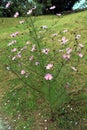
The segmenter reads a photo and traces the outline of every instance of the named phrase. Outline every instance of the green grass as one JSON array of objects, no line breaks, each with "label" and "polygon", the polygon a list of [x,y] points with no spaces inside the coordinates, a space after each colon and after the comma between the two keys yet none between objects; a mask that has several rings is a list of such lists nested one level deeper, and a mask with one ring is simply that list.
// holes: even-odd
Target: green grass
[{"label": "green grass", "polygon": [[[85,55],[81,61],[80,61],[78,66],[79,70],[79,75],[73,72],[68,75],[66,79],[66,82],[69,78],[70,79],[72,84],[68,90],[69,95],[70,93],[71,100],[67,103],[61,106],[54,114],[55,120],[53,121],[50,120],[50,112],[49,107],[45,102],[44,104],[44,99],[41,99],[38,95],[37,104],[34,104],[36,100],[34,96],[32,96],[27,86],[20,81],[15,75],[6,69],[6,65],[7,66],[9,62],[8,63],[7,55],[9,54],[9,50],[7,48],[7,44],[11,41],[10,38],[10,34],[15,33],[13,32],[19,31],[19,35],[15,38],[18,42],[17,47],[23,47],[26,41],[29,40],[32,42],[34,42],[32,38],[28,34],[30,27],[29,25],[29,29],[25,23],[25,26],[19,24],[19,20],[23,19],[25,18],[1,18],[0,21],[0,106],[1,114],[3,114],[3,117],[7,116],[12,125],[15,130],[41,130],[45,128],[46,127],[48,127],[48,130],[86,130],[87,128],[87,79],[87,46],[87,15],[87,11],[83,11],[85,12],[81,12],[64,16],[60,18],[56,16],[40,16],[35,18],[35,16],[33,19],[35,23],[35,27],[37,31],[41,31],[41,26],[45,25],[49,27],[48,28],[47,31],[44,31],[42,36],[41,34],[42,39],[42,43],[49,47],[51,48],[49,49],[54,49],[58,46],[56,46],[58,43],[58,38],[56,38],[52,39],[51,34],[55,33],[59,33],[59,38],[61,37],[60,33],[61,31],[61,34],[64,29],[68,29],[70,33],[68,33],[68,35],[65,34],[67,38],[71,39],[69,44],[73,47],[73,40],[72,42],[73,37],[72,33],[81,34],[81,38],[79,42],[83,44],[84,44],[83,54]],[[66,76],[66,72],[70,71],[65,69],[63,70],[64,74],[63,77]],[[62,79],[59,80],[58,83],[61,83]],[[75,61],[73,58],[73,63],[74,65]],[[47,120],[47,122],[44,121]]]}]

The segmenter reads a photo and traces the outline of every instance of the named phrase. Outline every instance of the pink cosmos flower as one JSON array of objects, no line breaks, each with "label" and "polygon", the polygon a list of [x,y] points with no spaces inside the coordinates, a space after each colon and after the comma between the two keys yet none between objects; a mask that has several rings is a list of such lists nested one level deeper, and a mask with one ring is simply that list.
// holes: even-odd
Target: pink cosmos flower
[{"label": "pink cosmos flower", "polygon": [[38,64],[39,66],[39,62],[35,62],[36,67]]},{"label": "pink cosmos flower", "polygon": [[14,33],[9,36],[14,37],[17,35]]},{"label": "pink cosmos flower", "polygon": [[21,54],[17,54],[17,57],[20,58],[21,58]]},{"label": "pink cosmos flower", "polygon": [[73,51],[72,50],[71,48],[67,48],[66,50],[68,55],[69,54]]},{"label": "pink cosmos flower", "polygon": [[68,54],[63,54],[62,58],[63,56],[63,59],[69,60],[70,59],[70,55]]},{"label": "pink cosmos flower", "polygon": [[17,18],[19,16],[19,12],[17,12],[14,14],[14,18]]},{"label": "pink cosmos flower", "polygon": [[50,10],[52,10],[56,8],[55,4],[54,6],[52,6],[51,5]]},{"label": "pink cosmos flower", "polygon": [[10,51],[12,52],[16,52],[17,50],[17,48],[15,48]]},{"label": "pink cosmos flower", "polygon": [[82,53],[78,53],[78,56],[82,58],[83,56],[83,54]]},{"label": "pink cosmos flower", "polygon": [[34,60],[34,56],[32,56],[34,55],[30,56],[29,60],[31,61]]},{"label": "pink cosmos flower", "polygon": [[20,32],[16,32],[10,35],[12,37],[16,37],[19,33]]},{"label": "pink cosmos flower", "polygon": [[61,44],[64,44],[69,40],[65,38],[67,37],[62,37]]},{"label": "pink cosmos flower", "polygon": [[52,74],[48,74],[50,73],[46,74],[44,78],[47,80],[52,80],[53,78]]},{"label": "pink cosmos flower", "polygon": [[25,74],[25,70],[21,70],[21,75],[24,75]]},{"label": "pink cosmos flower", "polygon": [[53,66],[53,64],[49,64],[46,66],[46,70],[47,68],[48,70],[52,68]]},{"label": "pink cosmos flower", "polygon": [[42,53],[47,54],[49,53],[49,49],[47,47],[46,49],[42,49]]},{"label": "pink cosmos flower", "polygon": [[9,7],[11,3],[9,2],[8,2],[5,7],[8,8],[9,8]]},{"label": "pink cosmos flower", "polygon": [[75,71],[77,71],[77,69],[75,67],[71,66],[71,69]]}]

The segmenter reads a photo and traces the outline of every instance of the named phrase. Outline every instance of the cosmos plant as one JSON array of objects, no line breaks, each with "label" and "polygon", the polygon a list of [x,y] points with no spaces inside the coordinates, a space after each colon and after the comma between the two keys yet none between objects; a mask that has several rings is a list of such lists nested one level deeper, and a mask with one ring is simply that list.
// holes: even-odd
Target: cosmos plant
[{"label": "cosmos plant", "polygon": [[[9,63],[7,67],[9,68],[9,71],[13,72],[28,88],[31,93],[34,97],[36,92],[37,98],[39,94],[40,96],[44,101],[44,102],[48,103],[50,110],[51,113],[54,113],[56,109],[58,109],[61,105],[65,103],[69,97],[67,91],[67,90],[71,85],[72,83],[70,78],[69,80],[69,75],[72,73],[78,73],[78,63],[84,56],[83,52],[84,46],[80,41],[81,35],[76,33],[72,34],[71,33],[67,28],[60,32],[48,33],[49,32],[50,32],[49,26],[45,25],[41,26],[38,30],[35,26],[33,18],[31,15],[34,9],[30,9],[25,13],[29,16],[24,20],[19,21],[20,27],[22,24],[26,29],[26,23],[29,27],[29,36],[28,40],[25,40],[23,45],[19,46],[23,40],[19,41],[17,39],[20,35],[21,37],[20,30],[16,32],[15,32],[10,35],[10,40],[8,44],[9,56],[8,54]],[[44,37],[46,33],[50,42],[50,46],[44,38]],[[19,16],[19,12],[14,13],[14,18],[16,18]],[[54,9],[56,7],[52,6],[54,7],[50,7],[50,9]],[[9,2],[6,6],[6,7],[10,6]],[[61,17],[60,13],[59,16],[57,13],[57,17],[60,16],[59,18],[61,18]],[[73,42],[73,46],[71,46],[72,40]],[[28,37],[25,34],[24,37]],[[32,41],[29,39],[33,39]],[[30,22],[27,21],[31,20],[30,21]],[[70,38],[68,36],[69,34]]]}]

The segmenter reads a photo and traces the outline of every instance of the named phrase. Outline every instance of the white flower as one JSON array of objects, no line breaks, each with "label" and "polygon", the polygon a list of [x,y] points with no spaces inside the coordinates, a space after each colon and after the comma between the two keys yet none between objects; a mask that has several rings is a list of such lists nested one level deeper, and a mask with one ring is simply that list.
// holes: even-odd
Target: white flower
[{"label": "white flower", "polygon": [[52,6],[51,5],[50,10],[52,10],[56,8],[55,4],[54,6]]},{"label": "white flower", "polygon": [[58,35],[58,33],[57,33],[51,35],[54,37]]},{"label": "white flower", "polygon": [[76,39],[78,39],[82,36],[79,34],[77,36],[76,34]]},{"label": "white flower", "polygon": [[22,20],[18,22],[21,24],[25,23],[24,22],[24,20]]},{"label": "white flower", "polygon": [[32,9],[28,11],[27,14],[28,15],[30,15],[32,13]]},{"label": "white flower", "polygon": [[10,70],[10,67],[8,66],[5,68],[8,70]]},{"label": "white flower", "polygon": [[47,47],[46,49],[42,49],[42,53],[47,54],[49,53],[49,49]]},{"label": "white flower", "polygon": [[58,13],[55,15],[60,16],[61,16],[60,12],[58,15]]},{"label": "white flower", "polygon": [[75,71],[77,71],[77,69],[75,67],[71,66],[71,69]]},{"label": "white flower", "polygon": [[47,130],[49,128],[46,127],[43,129]]},{"label": "white flower", "polygon": [[15,56],[11,59],[14,60],[16,59],[16,56]]},{"label": "white flower", "polygon": [[48,70],[52,68],[53,66],[53,64],[49,64],[46,66],[46,70],[47,68]]},{"label": "white flower", "polygon": [[36,47],[37,46],[33,45],[31,50],[32,52],[35,51]]},{"label": "white flower", "polygon": [[84,56],[82,55],[84,54],[80,53],[77,55],[82,58]]},{"label": "white flower", "polygon": [[45,29],[49,28],[45,25],[41,26],[41,28]]},{"label": "white flower", "polygon": [[84,46],[84,45],[80,43],[79,45],[78,43],[79,47],[83,48]]},{"label": "white flower", "polygon": [[27,40],[26,45],[29,45],[30,43],[30,41],[28,41]]},{"label": "white flower", "polygon": [[63,52],[65,50],[59,50],[59,52]]}]

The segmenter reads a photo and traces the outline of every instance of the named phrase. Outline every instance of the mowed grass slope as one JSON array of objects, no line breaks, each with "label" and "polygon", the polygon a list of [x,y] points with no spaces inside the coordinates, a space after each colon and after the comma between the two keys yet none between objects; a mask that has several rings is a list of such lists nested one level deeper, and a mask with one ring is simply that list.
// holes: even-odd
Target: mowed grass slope
[{"label": "mowed grass slope", "polygon": [[[69,77],[69,78],[74,76],[73,83],[69,91],[71,94],[72,101],[62,109],[59,114],[60,115],[64,114],[64,116],[56,117],[60,119],[58,120],[53,122],[53,123],[49,121],[45,122],[45,119],[49,120],[49,114],[47,114],[48,110],[45,105],[46,104],[42,103],[42,107],[41,105],[37,111],[37,106],[35,105],[34,100],[32,97],[27,98],[26,93],[29,93],[28,92],[25,85],[20,81],[16,78],[16,76],[6,69],[8,62],[7,56],[9,52],[8,53],[7,45],[9,42],[11,38],[10,37],[11,34],[18,31],[19,35],[15,38],[18,42],[17,47],[22,47],[25,43],[25,42],[29,40],[33,43],[33,39],[29,36],[28,32],[31,27],[25,24],[20,26],[19,21],[27,18],[1,18],[0,21],[0,97],[1,107],[3,110],[1,109],[1,113],[3,113],[5,117],[7,115],[8,119],[12,124],[15,130],[24,130],[22,129],[29,130],[42,130],[46,128],[44,127],[48,127],[48,130],[71,130],[69,129],[76,130],[86,130],[87,128],[87,107],[86,103],[87,99],[87,11],[83,11],[85,12],[81,12],[64,16],[60,16],[62,17],[60,18],[56,16],[43,16],[33,17],[33,21],[36,29],[37,31],[41,31],[41,26],[45,25],[48,27],[47,31],[44,31],[43,42],[46,41],[47,46],[48,46],[53,49],[54,48],[55,50],[58,39],[55,38],[53,42],[50,36],[52,35],[52,34],[61,32],[65,29],[69,30],[72,34],[80,34],[81,38],[80,43],[84,44],[84,48],[83,52],[84,56],[82,60],[79,64],[80,74],[80,76],[76,75],[73,72]],[[72,35],[69,34],[67,38],[72,40]],[[27,101],[28,100],[31,102],[27,103]],[[71,46],[73,43],[71,40]],[[20,99],[20,105],[19,103],[18,99],[19,101]],[[64,112],[67,111],[67,114]],[[41,108],[45,108],[44,110]],[[30,21],[29,18],[28,21]],[[32,123],[35,122],[34,124]]]}]

